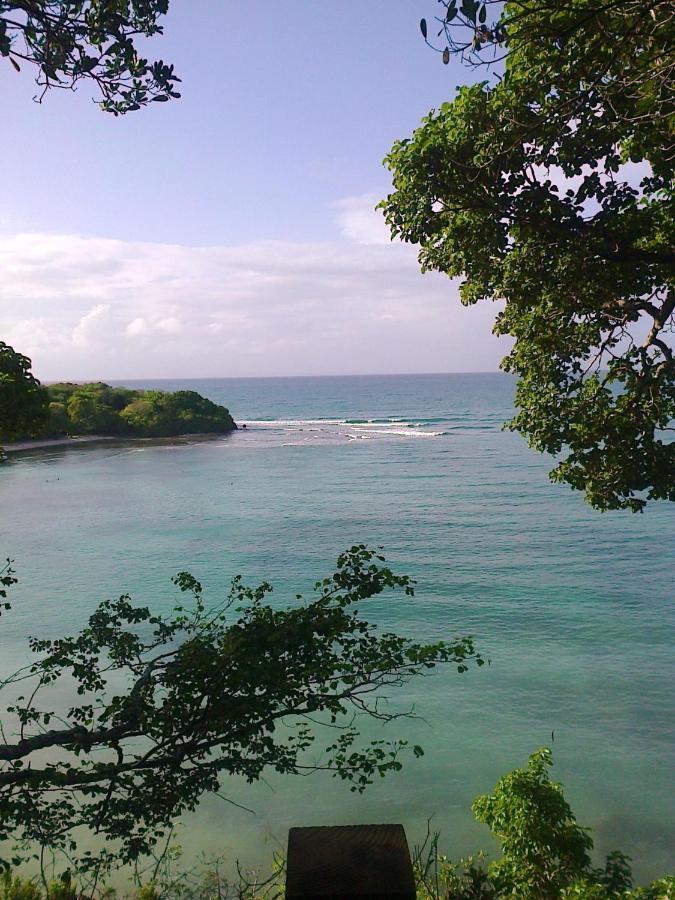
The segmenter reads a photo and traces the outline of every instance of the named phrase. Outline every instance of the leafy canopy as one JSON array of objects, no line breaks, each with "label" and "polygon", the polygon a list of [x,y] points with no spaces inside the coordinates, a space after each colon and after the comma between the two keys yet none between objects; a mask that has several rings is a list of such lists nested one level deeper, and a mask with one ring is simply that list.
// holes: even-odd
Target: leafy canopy
[{"label": "leafy canopy", "polygon": [[489,874],[499,893],[506,894],[517,892],[522,895],[536,897],[558,897],[562,890],[590,867],[590,851],[594,843],[586,830],[578,825],[559,785],[550,781],[547,770],[552,764],[551,752],[543,748],[531,756],[525,769],[518,769],[501,779],[492,794],[477,798],[473,805],[473,811],[478,821],[487,824],[501,843],[502,857],[489,867]]},{"label": "leafy canopy", "polygon": [[140,437],[171,437],[185,434],[208,433],[224,433],[238,428],[227,409],[192,391],[167,392],[113,387],[102,382],[84,383],[58,383],[39,389],[43,395],[41,402],[45,405],[46,413],[40,428],[16,433],[15,437],[54,437],[66,435],[92,435]]},{"label": "leafy canopy", "polygon": [[237,428],[227,409],[214,403],[195,392],[186,390],[169,393],[153,390],[154,391],[135,392],[138,396],[122,409],[120,416],[132,432],[155,436],[192,433],[223,432]]},{"label": "leafy canopy", "polygon": [[519,376],[516,398],[519,412],[509,425],[523,434],[532,446],[560,458],[551,478],[583,491],[594,508],[642,510],[648,499],[675,499],[675,446],[670,437],[675,417],[675,361],[673,353],[675,278],[673,171],[675,127],[673,92],[675,11],[669,0],[644,4],[628,0],[600,6],[595,0],[525,1],[498,4],[445,3],[440,32],[456,26],[460,31],[441,51],[464,53],[477,65],[488,47],[505,51],[504,76],[458,89],[456,99],[431,112],[411,138],[397,142],[385,161],[393,175],[394,190],[382,204],[392,234],[419,245],[421,268],[462,277],[461,301],[505,300],[494,330],[516,341],[501,367]]},{"label": "leafy canopy", "polygon": [[174,73],[174,67],[161,61],[150,62],[139,53],[139,39],[161,34],[163,29],[158,20],[168,11],[168,0],[0,0],[0,57],[6,58],[18,72],[25,62],[33,66],[37,85],[41,88],[39,101],[50,88],[74,89],[81,80],[94,83],[100,96],[99,107],[115,116],[139,109],[153,101],[164,102],[181,96],[175,89],[180,80]]},{"label": "leafy canopy", "polygon": [[[226,602],[208,609],[198,580],[183,571],[172,580],[187,598],[168,618],[132,604],[128,595],[100,604],[84,630],[73,638],[30,640],[37,660],[5,683],[4,688],[23,693],[8,709],[16,733],[5,716],[0,747],[0,839],[17,844],[12,862],[18,862],[27,843],[74,855],[78,826],[100,834],[102,850],[80,855],[81,871],[98,871],[115,864],[137,861],[164,838],[175,818],[196,807],[204,792],[220,792],[223,776],[238,775],[253,783],[268,770],[291,774],[322,770],[348,782],[352,790],[363,791],[375,778],[400,769],[404,741],[360,743],[356,717],[362,714],[385,722],[398,717],[383,701],[385,692],[445,661],[465,673],[470,662],[484,663],[469,637],[423,645],[394,634],[381,633],[359,613],[361,604],[389,589],[413,597],[413,581],[381,565],[383,557],[359,544],[338,557],[335,574],[315,584],[315,598],[305,602],[299,594],[291,608],[281,608],[265,603],[271,585],[249,588],[236,577]],[[47,705],[55,687],[72,696],[72,707],[58,710]],[[327,724],[329,737],[320,753],[309,753]]]},{"label": "leafy canopy", "polygon": [[0,340],[0,441],[11,441],[20,436],[36,436],[44,427],[48,417],[48,401],[44,390],[31,371],[31,361]]}]

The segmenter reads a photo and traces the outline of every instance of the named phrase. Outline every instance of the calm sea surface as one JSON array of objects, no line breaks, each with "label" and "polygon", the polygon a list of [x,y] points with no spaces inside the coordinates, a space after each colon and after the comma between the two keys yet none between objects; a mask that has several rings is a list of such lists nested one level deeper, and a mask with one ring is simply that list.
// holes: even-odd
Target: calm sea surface
[{"label": "calm sea surface", "polygon": [[385,627],[424,641],[472,633],[492,665],[460,676],[448,669],[404,688],[395,698],[402,708],[413,703],[421,720],[387,726],[390,737],[407,736],[424,745],[427,754],[359,796],[328,777],[271,779],[267,785],[225,784],[224,793],[254,810],[249,814],[214,798],[207,800],[178,835],[188,855],[203,850],[265,863],[293,825],[402,821],[412,842],[423,836],[429,816],[453,856],[488,844],[486,832],[472,821],[470,802],[539,746],[553,746],[555,770],[581,823],[593,827],[599,853],[618,846],[633,857],[636,874],[645,879],[673,869],[675,740],[673,571],[675,559],[675,510],[671,504],[654,505],[643,515],[591,512],[579,494],[547,482],[549,461],[528,450],[521,438],[499,429],[511,413],[513,382],[505,375],[440,376],[194,380],[125,383],[131,386],[193,389],[226,406],[247,429],[207,443],[31,452],[0,468],[0,557],[12,556],[20,577],[11,614],[2,617],[0,668],[8,672],[27,660],[26,636],[73,633],[100,600],[129,590],[138,601],[168,611],[176,597],[168,579],[178,570],[189,569],[217,600],[234,574],[274,583],[276,603],[310,589],[314,580],[332,572],[336,554],[356,541],[383,546],[391,564],[419,580],[416,599],[381,597],[369,604],[367,615]]}]

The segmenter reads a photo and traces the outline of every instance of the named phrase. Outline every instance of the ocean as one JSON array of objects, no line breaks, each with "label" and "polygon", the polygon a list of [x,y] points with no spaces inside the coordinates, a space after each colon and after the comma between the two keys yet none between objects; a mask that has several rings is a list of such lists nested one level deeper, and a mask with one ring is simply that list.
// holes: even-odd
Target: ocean
[{"label": "ocean", "polygon": [[555,778],[561,781],[579,821],[593,829],[598,857],[616,847],[631,855],[636,875],[644,880],[673,870],[675,738],[673,626],[674,514],[672,504],[651,504],[643,515],[593,512],[579,494],[547,480],[552,461],[528,449],[522,438],[500,428],[512,413],[514,381],[504,374],[127,381],[128,386],[195,390],[228,407],[244,430],[205,442],[84,447],[27,452],[0,469],[0,556],[13,558],[19,577],[12,611],[2,617],[0,668],[6,673],[28,661],[27,636],[53,636],[75,632],[100,600],[129,591],[136,601],[167,612],[177,598],[169,577],[185,568],[199,578],[213,603],[222,598],[233,575],[275,584],[274,603],[292,602],[296,593],[310,593],[315,580],[332,573],[335,557],[359,541],[382,547],[390,565],[418,580],[415,599],[381,595],[363,611],[382,628],[427,641],[471,633],[491,665],[461,675],[444,668],[391,694],[392,707],[413,707],[418,718],[365,727],[369,736],[407,737],[427,751],[359,796],[328,776],[274,778],[252,787],[232,780],[223,785],[223,793],[252,812],[210,797],[177,833],[188,859],[202,851],[265,866],[293,825],[402,822],[412,844],[424,837],[428,819],[453,857],[490,845],[488,830],[472,821],[470,802],[542,745],[553,748]]}]

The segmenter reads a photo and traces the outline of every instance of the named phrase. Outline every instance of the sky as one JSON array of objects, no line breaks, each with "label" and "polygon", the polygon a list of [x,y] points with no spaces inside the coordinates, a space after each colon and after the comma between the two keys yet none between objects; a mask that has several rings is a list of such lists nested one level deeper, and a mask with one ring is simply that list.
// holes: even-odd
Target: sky
[{"label": "sky", "polygon": [[287,0],[280,4],[265,0],[172,0],[163,36],[147,42],[148,55],[173,62],[182,79],[182,99],[115,118],[96,108],[93,87],[82,84],[76,93],[52,91],[40,105],[32,101],[37,89],[26,66],[17,74],[7,62],[0,65],[0,100],[3,112],[3,201],[0,211],[0,338],[32,358],[35,373],[43,380],[493,371],[509,347],[491,334],[496,309],[491,303],[465,310],[458,301],[457,283],[437,274],[420,274],[414,247],[392,242],[375,205],[391,188],[382,160],[395,139],[408,136],[427,112],[453,96],[457,85],[473,77],[454,59],[447,67],[421,41],[419,18],[436,14],[436,0]]}]

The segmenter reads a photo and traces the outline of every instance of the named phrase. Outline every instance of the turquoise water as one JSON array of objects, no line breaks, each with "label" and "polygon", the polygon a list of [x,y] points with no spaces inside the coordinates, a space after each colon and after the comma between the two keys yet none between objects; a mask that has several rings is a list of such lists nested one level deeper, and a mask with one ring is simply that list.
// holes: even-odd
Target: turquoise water
[{"label": "turquoise water", "polygon": [[212,798],[206,801],[180,834],[187,853],[204,848],[251,862],[267,859],[292,825],[382,821],[402,821],[412,842],[422,836],[429,816],[454,856],[487,843],[486,833],[471,820],[470,801],[539,746],[553,744],[557,774],[580,821],[593,827],[599,853],[618,846],[633,857],[636,874],[645,879],[673,869],[675,741],[673,638],[674,509],[668,504],[651,506],[643,516],[591,512],[578,494],[547,482],[549,460],[532,453],[518,436],[499,430],[511,411],[513,382],[505,375],[436,376],[126,382],[132,386],[194,389],[225,405],[247,429],[214,441],[173,446],[116,447],[27,453],[0,469],[0,556],[12,556],[20,576],[13,612],[2,619],[2,670],[9,671],[26,660],[27,634],[52,635],[75,631],[99,600],[129,590],[138,601],[168,610],[175,598],[168,578],[178,570],[189,568],[217,598],[233,574],[273,581],[279,603],[331,571],[336,554],[356,541],[382,545],[391,564],[419,580],[416,599],[378,597],[367,613],[384,627],[424,640],[473,633],[492,666],[460,676],[447,670],[409,685],[394,698],[403,707],[414,704],[420,720],[388,726],[390,736],[410,736],[427,752],[359,797],[326,776],[278,779],[253,787],[227,783],[224,793],[254,810],[249,814]]}]

